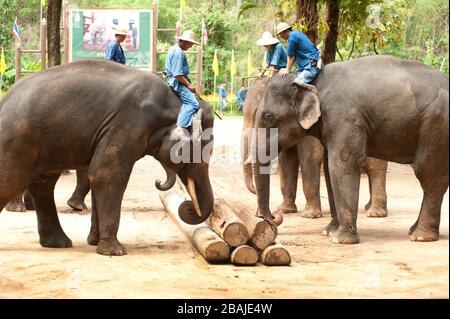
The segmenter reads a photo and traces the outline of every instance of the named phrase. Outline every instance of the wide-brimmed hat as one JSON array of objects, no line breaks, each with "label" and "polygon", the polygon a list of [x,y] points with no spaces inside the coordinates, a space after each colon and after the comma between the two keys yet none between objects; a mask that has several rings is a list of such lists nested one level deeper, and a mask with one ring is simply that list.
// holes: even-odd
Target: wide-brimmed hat
[{"label": "wide-brimmed hat", "polygon": [[288,24],[289,23],[284,22],[280,22],[277,26],[276,31],[276,35],[278,35],[284,31],[289,29],[293,27]]},{"label": "wide-brimmed hat", "polygon": [[277,38],[273,37],[271,33],[267,31],[265,31],[262,36],[258,41],[257,39],[257,45],[260,46],[273,45],[279,43],[279,41]]},{"label": "wide-brimmed hat", "polygon": [[193,31],[191,30],[185,30],[182,34],[181,36],[176,36],[176,40],[177,39],[193,43],[193,44],[200,45],[200,43],[196,41],[195,40],[195,35]]},{"label": "wide-brimmed hat", "polygon": [[128,29],[123,27],[117,27],[114,32],[115,35],[126,35],[124,36],[128,35]]}]

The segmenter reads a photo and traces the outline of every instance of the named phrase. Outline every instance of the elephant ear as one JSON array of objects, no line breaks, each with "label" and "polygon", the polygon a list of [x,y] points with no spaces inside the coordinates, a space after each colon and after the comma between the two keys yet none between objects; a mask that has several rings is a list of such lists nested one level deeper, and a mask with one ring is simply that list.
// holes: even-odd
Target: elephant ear
[{"label": "elephant ear", "polygon": [[295,82],[292,84],[296,89],[292,99],[293,104],[296,110],[297,118],[301,126],[305,129],[309,129],[317,122],[321,115],[320,102],[317,88],[312,85],[308,84],[301,83],[301,84]]}]

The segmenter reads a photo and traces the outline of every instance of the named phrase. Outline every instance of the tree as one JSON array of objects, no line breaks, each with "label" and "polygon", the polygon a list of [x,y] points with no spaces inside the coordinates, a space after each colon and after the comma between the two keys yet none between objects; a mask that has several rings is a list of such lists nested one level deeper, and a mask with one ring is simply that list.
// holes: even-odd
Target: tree
[{"label": "tree", "polygon": [[48,52],[48,67],[56,66],[61,64],[61,56],[60,49],[61,51],[60,38],[60,26],[61,16],[62,0],[49,0],[48,4],[47,13],[47,30]]},{"label": "tree", "polygon": [[318,23],[319,19],[318,12],[318,0],[298,0],[297,4],[296,21],[301,25],[305,26],[305,33],[310,39],[314,44],[317,44],[318,36]]},{"label": "tree", "polygon": [[328,31],[325,38],[325,42],[324,49],[322,57],[324,64],[327,64],[335,61],[336,54],[337,50],[337,45],[339,33],[339,0],[327,0],[326,5],[326,22],[328,27]]}]

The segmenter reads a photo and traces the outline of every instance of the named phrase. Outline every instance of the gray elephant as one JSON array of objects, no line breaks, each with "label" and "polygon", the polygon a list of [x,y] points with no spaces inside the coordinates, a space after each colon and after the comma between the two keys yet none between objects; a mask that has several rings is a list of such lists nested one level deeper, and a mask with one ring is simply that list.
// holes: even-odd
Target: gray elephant
[{"label": "gray elephant", "polygon": [[[22,79],[13,86],[0,102],[0,211],[8,202],[26,189],[31,193],[36,209],[41,246],[47,247],[71,247],[72,243],[61,228],[56,211],[53,192],[61,171],[68,169],[87,169],[89,181],[92,188],[92,217],[88,244],[97,245],[97,252],[106,255],[123,255],[127,252],[117,239],[122,198],[135,162],[146,155],[152,156],[161,163],[167,174],[166,183],[156,182],[157,189],[167,190],[175,184],[177,175],[186,186],[193,200],[185,202],[179,212],[187,223],[199,223],[207,219],[212,212],[214,200],[208,173],[209,166],[207,155],[200,161],[173,161],[173,150],[179,149],[179,143],[171,137],[181,105],[180,101],[167,85],[154,74],[140,71],[110,61],[85,60],[43,71]],[[212,129],[213,117],[209,105],[201,100],[198,116],[204,130]],[[204,135],[197,142],[204,154],[210,154],[213,136]],[[188,147],[195,146],[192,140]]]},{"label": "gray elephant", "polygon": [[[317,218],[322,217],[320,195],[320,173],[323,156],[323,148],[319,140],[311,136],[306,136],[292,147],[284,149],[279,153],[278,160],[280,176],[280,183],[283,201],[277,208],[278,213],[297,213],[296,198],[299,166],[301,167],[303,191],[307,202],[299,216],[306,218]],[[251,133],[255,126],[255,117],[258,106],[265,92],[270,79],[266,76],[256,79],[248,91],[244,106],[244,120],[241,144],[244,180],[249,191],[256,194],[254,185],[251,161],[247,161],[249,157],[249,146],[251,142]],[[385,186],[386,178],[387,162],[369,157],[367,166],[365,170],[369,177],[370,200],[365,207],[368,217],[386,217],[388,213],[387,208],[387,199]]]},{"label": "gray elephant", "polygon": [[[422,204],[418,218],[409,232],[412,241],[438,241],[441,209],[443,197],[448,188],[449,82],[448,76],[423,64],[387,56],[373,56],[327,65],[312,85],[305,84],[301,86],[293,84],[293,77],[276,77],[271,80],[256,113],[256,128],[278,128],[278,134],[260,134],[257,138],[265,148],[277,137],[280,151],[290,148],[307,136],[312,136],[320,140],[325,148],[324,168],[332,219],[323,233],[330,236],[331,242],[350,244],[360,242],[356,223],[357,217],[361,168],[367,167],[368,156],[404,164],[411,164],[424,192]],[[262,155],[257,155],[253,166],[258,202],[258,214],[273,220],[269,207],[270,175],[260,173],[269,164],[262,162]],[[258,153],[261,146],[257,145]]]}]

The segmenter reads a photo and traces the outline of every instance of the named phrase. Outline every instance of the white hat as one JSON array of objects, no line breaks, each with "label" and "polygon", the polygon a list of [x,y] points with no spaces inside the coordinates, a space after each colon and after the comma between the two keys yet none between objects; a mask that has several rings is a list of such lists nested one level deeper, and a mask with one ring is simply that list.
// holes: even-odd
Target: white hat
[{"label": "white hat", "polygon": [[114,33],[116,34],[114,35],[128,35],[128,31],[127,28],[121,27],[117,27]]},{"label": "white hat", "polygon": [[176,40],[177,39],[193,43],[199,45],[201,44],[195,40],[195,35],[193,31],[191,30],[185,30],[182,34],[181,36],[176,36]]},{"label": "white hat", "polygon": [[291,26],[285,22],[280,22],[277,26],[276,31],[276,35],[278,35],[284,31],[293,27]]},{"label": "white hat", "polygon": [[279,40],[271,35],[271,33],[267,31],[265,31],[262,36],[258,41],[257,39],[257,45],[261,46],[272,45],[279,43]]}]

